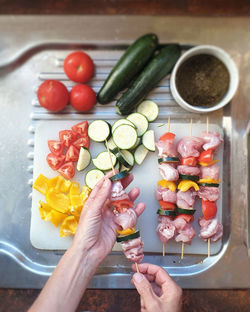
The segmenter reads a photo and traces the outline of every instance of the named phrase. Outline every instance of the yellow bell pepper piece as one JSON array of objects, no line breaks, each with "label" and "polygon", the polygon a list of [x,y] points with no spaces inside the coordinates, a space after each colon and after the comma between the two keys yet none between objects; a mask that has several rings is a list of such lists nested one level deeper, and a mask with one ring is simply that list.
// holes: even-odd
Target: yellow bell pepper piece
[{"label": "yellow bell pepper piece", "polygon": [[222,181],[220,180],[216,180],[209,178],[204,178],[206,179],[201,179],[197,182],[200,183],[214,183],[218,184]]},{"label": "yellow bell pepper piece", "polygon": [[50,189],[47,193],[46,196],[46,200],[49,205],[52,208],[62,213],[64,213],[68,212],[68,208],[70,204],[70,202],[69,198],[66,194],[62,193],[57,193],[53,190]]},{"label": "yellow bell pepper piece", "polygon": [[136,230],[136,226],[133,226],[135,227],[124,229],[126,230],[116,230],[116,232],[120,235],[129,235],[135,233]]},{"label": "yellow bell pepper piece", "polygon": [[68,192],[71,186],[71,181],[65,179],[61,176],[56,176],[56,177],[49,179],[49,188],[52,189],[57,192]]},{"label": "yellow bell pepper piece", "polygon": [[82,191],[80,194],[80,196],[82,200],[82,205],[84,205],[90,194],[91,190],[91,189],[86,186],[83,186]]},{"label": "yellow bell pepper piece", "polygon": [[210,166],[218,162],[220,160],[212,160],[212,161],[208,163],[200,162],[199,161],[199,165],[204,166]]},{"label": "yellow bell pepper piece", "polygon": [[77,218],[74,216],[67,216],[63,221],[60,228],[60,236],[63,237],[64,237],[75,234],[77,228],[78,222]]},{"label": "yellow bell pepper piece", "polygon": [[51,221],[57,228],[59,224],[63,222],[63,221],[67,216],[68,215],[59,212],[53,209],[46,215],[45,220],[46,221]]},{"label": "yellow bell pepper piece", "polygon": [[198,191],[199,190],[199,186],[194,181],[188,180],[182,180],[178,185],[178,189],[182,191],[182,192],[186,192],[188,190],[192,187],[194,187],[195,191]]},{"label": "yellow bell pepper piece", "polygon": [[45,175],[40,174],[36,180],[33,185],[33,188],[36,189],[36,190],[44,195],[46,194],[49,188],[49,179],[44,176]]},{"label": "yellow bell pepper piece", "polygon": [[174,182],[165,180],[166,179],[161,179],[163,180],[158,181],[157,185],[163,187],[163,188],[167,188],[171,190],[173,192],[177,191],[176,190],[176,184]]},{"label": "yellow bell pepper piece", "polygon": [[70,189],[70,196],[73,195],[80,195],[80,188],[79,183],[76,182],[72,182]]},{"label": "yellow bell pepper piece", "polygon": [[47,215],[52,209],[47,203],[40,201],[39,202],[39,211],[41,218],[41,219],[45,219]]}]

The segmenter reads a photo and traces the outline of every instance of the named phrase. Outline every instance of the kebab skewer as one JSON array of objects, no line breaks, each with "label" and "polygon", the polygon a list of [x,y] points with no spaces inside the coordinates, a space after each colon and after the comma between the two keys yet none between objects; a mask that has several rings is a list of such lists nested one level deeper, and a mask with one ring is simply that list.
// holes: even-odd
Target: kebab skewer
[{"label": "kebab skewer", "polygon": [[[116,232],[120,235],[117,238],[117,242],[121,243],[122,249],[127,259],[135,263],[138,273],[139,271],[137,263],[141,262],[144,256],[143,252],[143,248],[144,244],[140,236],[140,232],[136,229],[136,225],[138,216],[135,209],[134,204],[130,199],[128,195],[125,191],[122,184],[121,180],[129,174],[127,171],[116,173],[114,169],[111,156],[110,155],[110,160],[113,172],[113,176],[110,178],[112,182],[112,186],[110,198],[110,205],[113,210],[114,216],[114,222],[121,228]],[[110,153],[107,142],[105,142],[109,155]]]},{"label": "kebab skewer", "polygon": [[199,181],[198,181],[200,188],[198,195],[201,199],[201,205],[203,216],[204,217],[199,219],[200,231],[200,236],[203,240],[208,242],[208,258],[210,255],[210,242],[216,242],[222,237],[223,233],[223,226],[216,217],[217,211],[217,207],[216,202],[219,198],[220,195],[218,186],[220,182],[219,177],[219,167],[217,164],[218,160],[214,160],[214,155],[216,151],[219,147],[223,140],[222,139],[219,133],[213,132],[209,132],[209,121],[207,117],[207,131],[203,131],[200,136],[204,140],[203,149],[198,160],[199,162],[201,173],[201,177]]}]

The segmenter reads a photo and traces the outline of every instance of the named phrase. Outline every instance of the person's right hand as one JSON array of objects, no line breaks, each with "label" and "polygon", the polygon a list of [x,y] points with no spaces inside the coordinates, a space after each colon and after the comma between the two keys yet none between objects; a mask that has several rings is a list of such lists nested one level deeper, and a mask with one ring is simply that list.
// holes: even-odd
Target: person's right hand
[{"label": "person's right hand", "polygon": [[[165,270],[159,266],[147,263],[141,263],[143,264],[138,264],[138,266],[140,273],[135,273],[133,276],[132,281],[141,297],[141,312],[180,312],[182,304],[182,289],[176,284]],[[132,268],[136,272],[136,267],[133,263]]]}]

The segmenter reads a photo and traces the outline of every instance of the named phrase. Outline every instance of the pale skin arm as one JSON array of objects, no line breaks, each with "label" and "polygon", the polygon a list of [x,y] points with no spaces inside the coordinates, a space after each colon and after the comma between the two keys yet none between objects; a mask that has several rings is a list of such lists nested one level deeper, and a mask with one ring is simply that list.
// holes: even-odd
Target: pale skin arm
[{"label": "pale skin arm", "polygon": [[[67,251],[61,259],[56,268],[44,287],[39,296],[29,310],[30,312],[39,311],[49,311],[58,312],[66,311],[68,312],[75,311],[86,288],[89,282],[93,276],[98,266],[111,251],[116,239],[116,232],[117,226],[113,220],[113,214],[110,210],[107,203],[111,189],[111,183],[108,178],[113,174],[111,173],[99,182],[92,192],[82,211],[78,227],[72,245]],[[131,200],[133,201],[139,196],[139,189],[134,187],[129,194]],[[145,207],[144,203],[139,203],[135,209],[138,216],[142,213]],[[124,179],[123,184],[125,188],[134,178],[130,175]]]}]

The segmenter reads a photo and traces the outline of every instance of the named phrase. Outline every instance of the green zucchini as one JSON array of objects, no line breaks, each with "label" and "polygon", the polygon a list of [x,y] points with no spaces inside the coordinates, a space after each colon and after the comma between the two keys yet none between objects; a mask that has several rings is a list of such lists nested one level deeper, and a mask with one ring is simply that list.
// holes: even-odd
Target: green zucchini
[{"label": "green zucchini", "polygon": [[177,207],[177,212],[178,214],[182,214],[193,215],[194,214],[196,210],[194,209],[185,209]]},{"label": "green zucchini", "polygon": [[106,104],[113,100],[116,95],[122,90],[127,87],[140,71],[141,71],[152,56],[156,49],[158,44],[158,37],[154,34],[147,34],[137,39],[134,43],[131,44],[111,71],[97,95],[98,102],[101,104]]},{"label": "green zucchini", "polygon": [[198,182],[199,186],[212,187],[219,187],[219,184],[217,183],[199,183]]},{"label": "green zucchini", "polygon": [[173,210],[168,210],[159,209],[157,210],[157,214],[158,214],[162,216],[176,216],[176,212]]},{"label": "green zucchini", "polygon": [[115,181],[116,181],[120,180],[129,175],[128,171],[121,171],[123,172],[118,172],[118,173],[114,175],[109,178],[112,182]]},{"label": "green zucchini", "polygon": [[187,175],[179,174],[179,178],[182,180],[189,180],[197,182],[200,178],[198,177],[200,176],[192,175]]},{"label": "green zucchini", "polygon": [[116,239],[117,242],[122,242],[127,241],[140,237],[140,232],[139,230],[134,233],[124,236],[118,236]]},{"label": "green zucchini", "polygon": [[181,51],[180,46],[176,44],[170,44],[170,45],[163,47],[159,52],[145,67],[138,76],[133,82],[127,90],[116,103],[116,109],[119,114],[124,115],[130,114],[145,98],[148,93],[171,71],[178,59],[180,55]]},{"label": "green zucchini", "polygon": [[162,157],[158,159],[158,163],[160,164],[163,163],[176,163],[180,162],[180,159],[176,157]]}]

